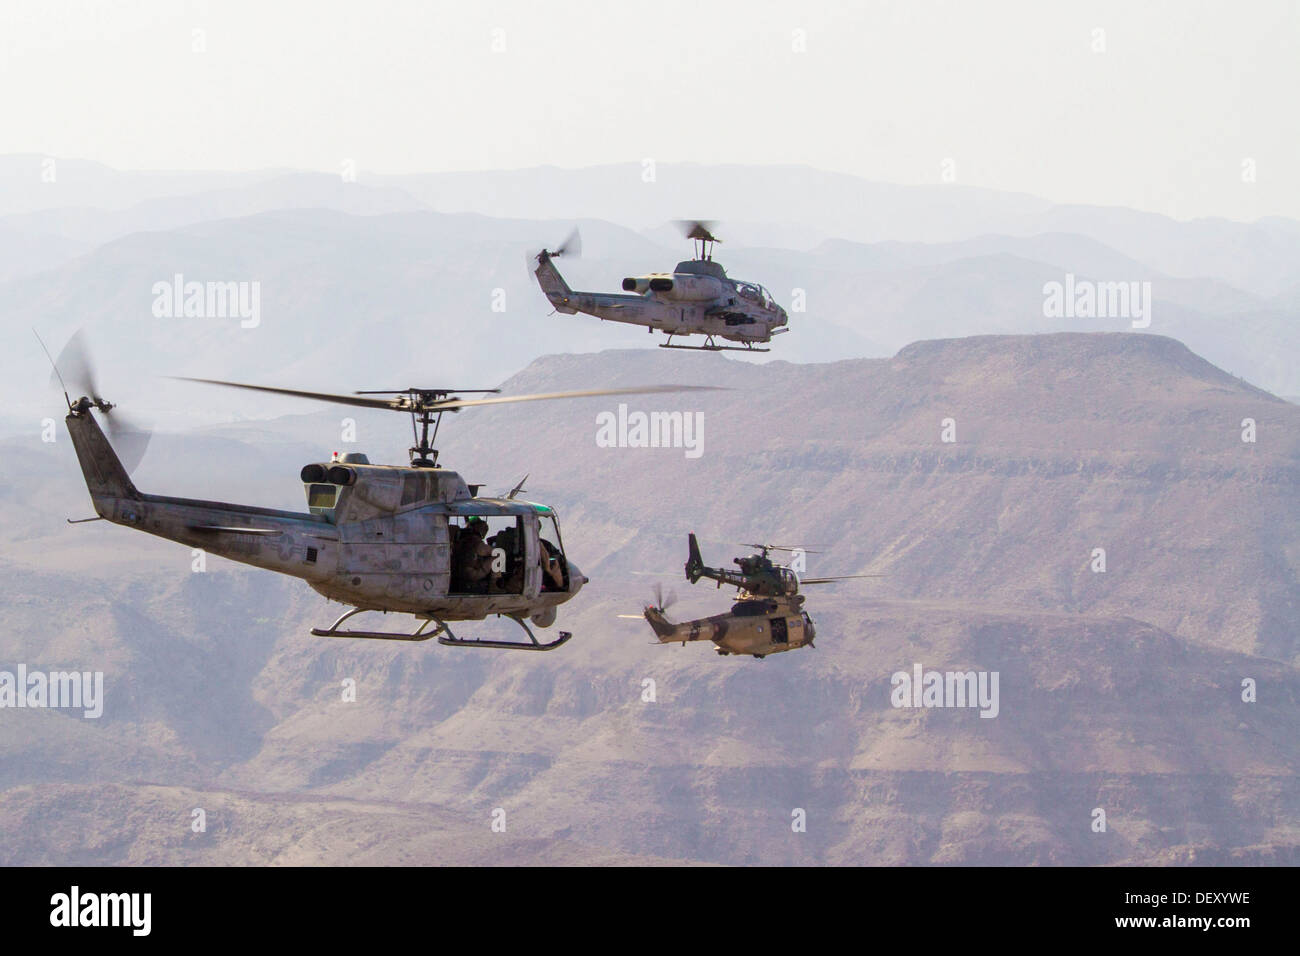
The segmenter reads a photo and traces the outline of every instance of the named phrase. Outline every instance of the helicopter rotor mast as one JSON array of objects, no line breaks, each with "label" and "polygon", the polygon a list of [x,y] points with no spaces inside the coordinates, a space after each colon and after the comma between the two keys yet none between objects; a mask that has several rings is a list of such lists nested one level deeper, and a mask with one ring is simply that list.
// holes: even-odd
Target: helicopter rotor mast
[{"label": "helicopter rotor mast", "polygon": [[712,232],[714,225],[712,221],[690,220],[685,220],[677,222],[687,238],[693,242],[695,258],[701,261],[711,261],[715,244],[721,242]]},{"label": "helicopter rotor mast", "polygon": [[448,409],[438,409],[437,405],[452,398],[454,394],[464,393],[485,394],[499,394],[500,389],[431,389],[410,388],[402,390],[364,390],[353,393],[359,395],[403,395],[411,416],[414,445],[408,450],[412,467],[437,468],[438,450],[433,446],[444,412]]},{"label": "helicopter rotor mast", "polygon": [[799,546],[791,546],[757,543],[741,543],[741,547],[747,547],[760,550],[763,558],[767,558],[770,551],[781,551],[794,553],[813,554],[821,553],[820,551],[806,548]]}]

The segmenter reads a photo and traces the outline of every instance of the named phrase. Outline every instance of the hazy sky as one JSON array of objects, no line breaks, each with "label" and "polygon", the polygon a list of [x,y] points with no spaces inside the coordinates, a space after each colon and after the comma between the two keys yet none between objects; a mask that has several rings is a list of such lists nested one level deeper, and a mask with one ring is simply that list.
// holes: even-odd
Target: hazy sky
[{"label": "hazy sky", "polygon": [[337,171],[346,158],[363,170],[387,173],[639,161],[802,163],[885,181],[936,184],[948,168],[959,183],[1033,193],[1053,200],[1126,205],[1176,216],[1300,216],[1300,5],[1294,2],[944,3],[579,2],[413,3],[343,0],[288,2],[65,3],[5,0],[0,19],[0,152],[88,158],[122,168],[248,169],[272,166]]}]

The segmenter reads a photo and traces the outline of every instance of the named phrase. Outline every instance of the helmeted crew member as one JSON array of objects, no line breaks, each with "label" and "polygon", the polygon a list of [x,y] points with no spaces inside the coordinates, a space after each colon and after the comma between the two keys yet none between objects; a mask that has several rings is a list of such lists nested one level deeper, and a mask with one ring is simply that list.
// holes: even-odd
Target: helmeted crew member
[{"label": "helmeted crew member", "polygon": [[456,590],[463,593],[479,593],[487,590],[492,572],[492,548],[484,541],[488,531],[487,521],[479,517],[469,518],[466,526],[458,535],[453,556],[453,574]]},{"label": "helmeted crew member", "polygon": [[563,576],[557,548],[545,539],[540,539],[539,562],[544,574],[543,590],[564,590]]},{"label": "helmeted crew member", "polygon": [[491,589],[494,593],[522,593],[524,583],[523,566],[518,557],[521,548],[517,527],[512,525],[504,528],[487,542],[493,550],[494,556],[499,550],[505,559],[504,572],[492,574]]}]

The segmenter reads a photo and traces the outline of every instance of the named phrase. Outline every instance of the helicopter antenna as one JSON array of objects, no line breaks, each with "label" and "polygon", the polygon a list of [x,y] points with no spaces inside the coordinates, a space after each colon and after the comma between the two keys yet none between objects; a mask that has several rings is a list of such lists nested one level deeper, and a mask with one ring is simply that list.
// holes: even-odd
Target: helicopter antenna
[{"label": "helicopter antenna", "polygon": [[67,388],[55,362],[41,338],[34,328],[32,330],[51,365],[54,373],[58,380],[62,391],[67,405],[71,410],[72,406],[68,393]]}]

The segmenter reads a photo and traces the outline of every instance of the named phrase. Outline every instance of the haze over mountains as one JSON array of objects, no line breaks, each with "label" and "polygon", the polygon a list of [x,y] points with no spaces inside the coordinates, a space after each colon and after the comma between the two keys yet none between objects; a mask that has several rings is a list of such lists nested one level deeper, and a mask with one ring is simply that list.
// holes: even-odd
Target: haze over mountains
[{"label": "haze over mountains", "polygon": [[[99,721],[54,711],[0,709],[2,863],[1293,863],[1300,861],[1300,638],[1295,627],[1300,590],[1300,409],[1275,395],[1297,395],[1300,225],[1288,220],[1179,222],[1124,210],[1074,208],[959,186],[893,187],[807,170],[659,166],[654,184],[636,166],[341,180],[318,174],[134,174],[60,160],[57,183],[39,183],[40,157],[0,157],[0,313],[7,317],[4,456],[17,464],[0,490],[0,667],[103,670],[106,702]],[[558,507],[568,553],[592,580],[557,623],[576,637],[550,655],[318,640],[306,632],[340,612],[301,583],[214,559],[195,574],[188,549],[102,523],[65,525],[91,511],[66,433],[42,443],[40,422],[61,408],[30,326],[54,348],[86,327],[108,398],[163,426],[135,477],[142,490],[301,509],[300,465],[337,449],[403,461],[408,423],[387,413],[357,412],[357,444],[341,445],[342,410],[290,400],[264,401],[155,378],[188,373],[335,391],[410,384],[495,385],[513,393],[658,382],[715,383],[728,391],[627,400],[628,408],[704,414],[702,455],[674,448],[601,448],[594,437],[603,399],[465,411],[444,425],[442,463],[499,492],[528,474],[527,497]],[[696,214],[720,219],[728,271],[809,303],[764,358],[659,351],[645,333],[582,317],[551,317],[525,266],[525,253],[582,225],[586,256],[560,263],[573,286],[615,290],[621,275],[668,267],[687,252],[666,221]],[[691,529],[715,566],[758,537],[808,545],[810,574],[884,573],[807,593],[818,647],[759,661],[716,657],[707,646],[653,646],[639,612],[657,572],[679,575]],[[891,675],[914,667],[1000,673],[1000,713],[891,707]],[[1043,285],[1065,277],[1152,282],[1152,321],[1046,318]],[[155,318],[152,285],[179,272],[193,280],[260,282],[261,320]],[[675,581],[674,620],[719,611],[728,594]],[[807,812],[807,833],[791,832],[793,810]],[[506,833],[489,828],[496,808],[507,812]],[[342,701],[343,680],[356,680],[357,702]],[[208,832],[190,831],[201,806]]]},{"label": "haze over mountains", "polygon": [[[585,257],[561,263],[574,288],[616,289],[623,275],[670,267],[689,250],[668,220],[703,214],[720,219],[720,257],[732,275],[765,283],[792,312],[791,331],[768,357],[800,361],[886,356],[917,339],[998,332],[1133,331],[1134,316],[1048,317],[1043,287],[1051,282],[1150,283],[1149,333],[1172,335],[1221,367],[1277,394],[1298,395],[1300,224],[1286,220],[1181,222],[1130,210],[1056,206],[1030,197],[952,186],[894,187],[812,170],[660,165],[647,183],[640,165],[398,177],[357,176],[355,183],[321,173],[170,174],[117,172],[97,165],[59,159],[55,183],[40,182],[41,157],[25,156],[0,160],[0,298],[17,366],[2,384],[7,423],[38,421],[48,393],[44,361],[27,328],[38,327],[53,349],[83,326],[123,400],[138,386],[162,411],[164,425],[203,414],[151,378],[162,375],[227,373],[312,386],[383,387],[443,379],[454,370],[460,386],[499,381],[540,354],[648,345],[644,333],[586,317],[552,317],[527,268],[527,252],[558,243],[576,221],[584,232]],[[238,318],[156,316],[154,286],[180,275],[187,281],[256,283],[261,303],[256,328],[243,328]],[[264,406],[233,399],[207,417],[266,414]]]}]

